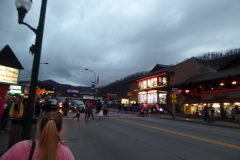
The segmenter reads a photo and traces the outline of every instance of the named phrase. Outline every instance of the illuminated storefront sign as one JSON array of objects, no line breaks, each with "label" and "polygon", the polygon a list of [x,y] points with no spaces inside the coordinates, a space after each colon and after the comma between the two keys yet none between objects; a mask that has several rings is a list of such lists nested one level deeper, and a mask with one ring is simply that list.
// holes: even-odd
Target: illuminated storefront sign
[{"label": "illuminated storefront sign", "polygon": [[45,91],[45,93],[54,93],[54,91]]},{"label": "illuminated storefront sign", "polygon": [[4,66],[0,65],[0,84],[2,81],[2,83],[17,84],[18,82],[19,70],[14,68]]},{"label": "illuminated storefront sign", "polygon": [[67,92],[72,93],[79,93],[79,90],[67,90]]},{"label": "illuminated storefront sign", "polygon": [[21,94],[21,88],[22,90],[21,86],[11,85],[10,84],[8,93],[14,93]]}]

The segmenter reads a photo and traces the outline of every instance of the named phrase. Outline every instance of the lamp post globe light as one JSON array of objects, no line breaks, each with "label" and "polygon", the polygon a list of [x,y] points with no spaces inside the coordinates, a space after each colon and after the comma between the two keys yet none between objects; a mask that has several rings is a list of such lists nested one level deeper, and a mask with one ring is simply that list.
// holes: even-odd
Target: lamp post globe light
[{"label": "lamp post globe light", "polygon": [[96,75],[94,71],[90,70],[87,68],[84,70],[88,70],[93,72],[95,76],[94,89],[94,102],[95,100],[95,94],[96,82]]},{"label": "lamp post globe light", "polygon": [[39,69],[41,54],[42,42],[44,26],[45,16],[46,12],[47,0],[42,0],[40,15],[39,21],[38,28],[36,29],[32,27],[28,24],[24,22],[23,21],[26,13],[31,9],[32,1],[33,0],[15,0],[15,4],[18,11],[18,22],[19,24],[23,24],[30,28],[36,35],[36,37],[35,44],[30,47],[30,51],[34,56],[32,70],[31,76],[29,93],[27,109],[26,113],[26,117],[24,119],[24,123],[22,136],[22,140],[26,140],[31,138],[32,125],[33,119],[34,103],[36,91],[38,77]]},{"label": "lamp post globe light", "polygon": [[26,13],[31,9],[32,1],[33,0],[16,0],[15,3],[16,7],[18,11],[18,16],[19,18],[18,21],[20,25],[22,23]]}]

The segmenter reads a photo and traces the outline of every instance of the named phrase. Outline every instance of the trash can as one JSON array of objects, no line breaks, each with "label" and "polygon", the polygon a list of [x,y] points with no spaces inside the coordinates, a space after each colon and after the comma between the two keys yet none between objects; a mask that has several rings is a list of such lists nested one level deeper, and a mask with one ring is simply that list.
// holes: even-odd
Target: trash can
[{"label": "trash can", "polygon": [[[11,119],[11,126],[9,140],[8,149],[12,147],[15,144],[21,141],[22,139],[22,134],[24,122],[24,118],[15,118]],[[35,140],[36,139],[37,125],[37,119],[33,119],[32,127],[31,138],[31,139]]]}]

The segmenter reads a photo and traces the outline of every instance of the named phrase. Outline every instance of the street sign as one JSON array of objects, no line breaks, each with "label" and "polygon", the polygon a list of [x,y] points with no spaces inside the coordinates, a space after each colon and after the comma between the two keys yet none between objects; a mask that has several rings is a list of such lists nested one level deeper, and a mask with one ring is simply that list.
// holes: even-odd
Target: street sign
[{"label": "street sign", "polygon": [[176,97],[178,96],[174,93],[170,96],[174,99],[178,98]]},{"label": "street sign", "polygon": [[177,100],[173,99],[172,102],[173,103],[177,103]]},{"label": "street sign", "polygon": [[178,88],[172,88],[173,93],[174,92],[178,92]]}]

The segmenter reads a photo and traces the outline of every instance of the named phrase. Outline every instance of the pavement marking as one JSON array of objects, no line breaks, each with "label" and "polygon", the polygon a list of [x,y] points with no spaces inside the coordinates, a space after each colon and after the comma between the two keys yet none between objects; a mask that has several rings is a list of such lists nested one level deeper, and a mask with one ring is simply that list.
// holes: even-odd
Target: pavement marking
[{"label": "pavement marking", "polygon": [[240,149],[240,146],[230,144],[222,142],[217,141],[204,138],[199,137],[186,134],[174,131],[169,130],[156,127],[155,127],[148,125],[143,124],[134,122],[121,119],[115,118],[114,119],[126,122],[131,123],[138,125],[147,127],[163,131],[175,134],[184,136],[200,140],[213,143],[229,147],[233,148]]},{"label": "pavement marking", "polygon": [[97,125],[99,124],[89,121],[92,123],[96,125]]},{"label": "pavement marking", "polygon": [[144,119],[147,120],[153,121],[157,121],[159,120],[148,119]]}]

